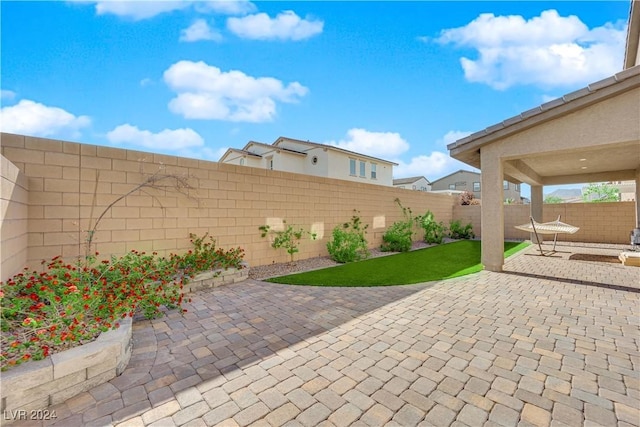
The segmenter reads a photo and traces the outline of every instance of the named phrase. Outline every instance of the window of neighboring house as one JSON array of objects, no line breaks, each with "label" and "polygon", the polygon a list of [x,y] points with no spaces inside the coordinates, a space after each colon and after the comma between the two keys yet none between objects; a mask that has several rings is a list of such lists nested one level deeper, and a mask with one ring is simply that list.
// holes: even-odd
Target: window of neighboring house
[{"label": "window of neighboring house", "polygon": [[366,177],[366,164],[364,161],[360,161],[360,177]]},{"label": "window of neighboring house", "polygon": [[520,189],[520,184],[515,184],[515,191],[518,191],[519,193]]},{"label": "window of neighboring house", "polygon": [[242,158],[240,160],[240,164],[242,167],[245,163],[245,160],[246,159]]},{"label": "window of neighboring house", "polygon": [[273,157],[269,157],[265,160],[267,160],[267,169],[273,170],[274,163],[273,161]]},{"label": "window of neighboring house", "polygon": [[350,175],[355,176],[356,174],[356,160],[354,159],[349,159],[350,161]]},{"label": "window of neighboring house", "polygon": [[415,190],[416,190],[417,186],[416,188],[416,185],[412,185],[412,189]]},{"label": "window of neighboring house", "polygon": [[377,179],[377,165],[376,163],[372,163],[371,166],[371,179]]},{"label": "window of neighboring house", "polygon": [[456,185],[454,184],[449,184],[449,188],[450,190],[454,190],[456,189]]},{"label": "window of neighboring house", "polygon": [[473,191],[475,192],[479,192],[481,187],[480,186],[480,182],[474,182],[473,185]]},{"label": "window of neighboring house", "polygon": [[504,190],[509,190],[509,182],[507,181],[503,181],[503,186]]},{"label": "window of neighboring house", "polygon": [[423,191],[427,191],[427,188],[423,186],[421,186],[420,190]]}]

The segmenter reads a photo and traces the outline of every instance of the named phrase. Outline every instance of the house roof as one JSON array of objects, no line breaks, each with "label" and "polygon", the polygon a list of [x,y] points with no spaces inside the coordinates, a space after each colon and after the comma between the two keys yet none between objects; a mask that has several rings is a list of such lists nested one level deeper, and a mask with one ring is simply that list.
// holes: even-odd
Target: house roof
[{"label": "house roof", "polygon": [[272,150],[279,150],[295,154],[306,156],[308,154],[307,153],[287,148],[283,147],[277,146],[274,144],[267,144],[259,142],[253,141],[249,141],[245,146],[243,150],[248,150],[248,148],[252,145],[264,146]]},{"label": "house roof", "polygon": [[428,178],[427,180],[424,176],[418,176],[416,177],[411,177],[398,179],[394,179],[393,181],[393,185],[411,184],[421,179],[425,179],[429,184]]},{"label": "house roof", "polygon": [[275,146],[279,146],[280,143],[288,140],[294,142],[306,145],[310,147],[317,148],[321,148],[336,151],[343,152],[352,155],[369,159],[374,160],[378,162],[385,163],[397,166],[399,164],[397,163],[364,154],[351,151],[334,146],[307,141],[287,137],[281,136],[272,144]]},{"label": "house roof", "polygon": [[[599,101],[605,97],[610,97],[640,86],[640,65],[627,69],[607,78],[591,84],[586,87],[568,94],[498,123],[485,129],[458,140],[447,146],[453,157],[463,161],[475,167],[480,168],[479,150],[482,146],[543,122],[554,119],[561,115],[566,115]],[[463,156],[458,156],[463,152],[467,152],[471,155]]]},{"label": "house roof", "polygon": [[465,170],[461,169],[457,171],[440,178],[431,182],[431,184],[434,184],[445,179],[457,174],[462,173],[468,173],[473,174],[478,176],[482,175],[480,173],[473,171]]},{"label": "house roof", "polygon": [[222,162],[225,158],[227,158],[229,154],[234,153],[240,154],[244,156],[245,155],[261,158],[262,156],[258,154],[250,152],[245,150],[232,148],[230,148],[226,150],[226,151],[221,157],[218,162]]},{"label": "house roof", "polygon": [[632,0],[629,15],[625,53],[623,68],[629,68],[635,65],[636,63],[639,50],[640,36],[640,1],[636,0]]}]

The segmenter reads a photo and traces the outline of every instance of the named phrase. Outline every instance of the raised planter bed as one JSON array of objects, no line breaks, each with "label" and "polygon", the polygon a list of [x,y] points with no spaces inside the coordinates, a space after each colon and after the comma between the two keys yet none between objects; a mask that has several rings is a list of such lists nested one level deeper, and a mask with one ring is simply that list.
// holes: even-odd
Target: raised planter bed
[{"label": "raised planter bed", "polygon": [[[47,417],[53,418],[54,414],[47,412],[46,408],[64,401],[78,394],[109,381],[122,373],[130,360],[132,348],[132,318],[125,318],[119,328],[102,333],[95,341],[52,355],[41,361],[31,361],[13,368],[2,374],[2,392],[0,425],[8,425],[14,421],[34,419],[42,420]],[[244,263],[241,270],[233,269],[209,271],[200,273],[189,281],[182,291],[187,293],[239,282],[247,280],[249,271],[248,264]]]},{"label": "raised planter bed", "polygon": [[78,394],[110,380],[123,372],[130,360],[132,348],[132,321],[130,317],[122,320],[119,328],[103,333],[94,341],[59,353],[55,353],[43,360],[29,362],[18,366],[2,374],[2,424],[6,425],[13,421],[34,419],[32,415],[41,420],[46,416],[52,417],[56,414],[45,413],[43,410],[49,406],[60,403]]},{"label": "raised planter bed", "polygon": [[247,262],[242,262],[243,268],[238,270],[234,268],[206,271],[200,273],[195,276],[184,286],[183,291],[186,293],[220,286],[243,281],[247,279],[249,274],[249,268]]}]

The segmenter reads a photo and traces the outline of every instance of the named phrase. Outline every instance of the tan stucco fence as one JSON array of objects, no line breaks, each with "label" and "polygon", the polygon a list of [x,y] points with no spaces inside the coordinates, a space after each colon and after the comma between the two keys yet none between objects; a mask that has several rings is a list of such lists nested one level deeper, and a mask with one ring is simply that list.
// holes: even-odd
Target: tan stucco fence
[{"label": "tan stucco fence", "polygon": [[[101,257],[124,254],[132,249],[165,255],[190,249],[189,234],[203,235],[206,231],[225,249],[240,245],[246,252],[246,261],[251,265],[262,265],[290,260],[286,251],[272,249],[267,238],[261,238],[258,227],[266,224],[279,225],[283,219],[289,224],[317,232],[317,241],[304,240],[296,259],[327,255],[326,244],[334,227],[350,220],[355,210],[369,227],[367,237],[371,247],[380,245],[385,228],[403,216],[396,199],[418,215],[430,210],[446,225],[452,218],[474,223],[475,233],[480,234],[480,206],[457,206],[457,198],[453,196],[317,177],[85,144],[2,133],[0,139],[2,157],[0,279],[5,280],[26,266],[39,268],[41,260],[60,255],[67,259],[86,253],[87,233],[108,205],[155,174],[177,178],[189,185],[188,189],[178,190],[172,187],[172,179],[166,179],[159,185],[167,188],[145,188],[124,198],[106,211],[94,234],[92,250],[98,251]],[[545,205],[545,220],[555,219],[560,212],[564,221],[582,227],[578,234],[560,238],[588,242],[627,243],[635,221],[633,203]],[[528,220],[529,206],[506,206],[505,238],[529,238],[526,234],[512,228]]]}]

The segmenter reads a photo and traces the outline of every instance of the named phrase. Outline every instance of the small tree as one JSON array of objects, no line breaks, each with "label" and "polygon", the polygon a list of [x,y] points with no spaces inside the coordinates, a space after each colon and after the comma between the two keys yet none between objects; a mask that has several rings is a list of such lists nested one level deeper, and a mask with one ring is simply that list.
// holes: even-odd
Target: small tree
[{"label": "small tree", "polygon": [[620,201],[619,189],[608,184],[604,183],[599,184],[595,183],[590,183],[587,188],[583,192],[582,196],[584,202],[615,202]]},{"label": "small tree", "polygon": [[312,240],[316,240],[316,234],[311,232],[305,231],[303,228],[295,229],[290,225],[286,225],[286,221],[282,221],[285,228],[283,231],[273,231],[269,225],[265,225],[258,227],[261,232],[261,237],[265,237],[269,234],[273,234],[274,236],[271,246],[275,249],[284,248],[291,258],[291,263],[294,263],[294,254],[299,252],[299,246],[304,235],[309,235]]}]

